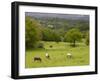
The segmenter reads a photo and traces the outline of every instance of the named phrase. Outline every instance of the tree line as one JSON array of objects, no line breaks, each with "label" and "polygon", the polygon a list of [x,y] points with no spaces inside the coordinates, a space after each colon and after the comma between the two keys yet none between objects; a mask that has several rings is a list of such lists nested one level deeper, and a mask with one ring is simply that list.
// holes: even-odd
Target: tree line
[{"label": "tree line", "polygon": [[[58,43],[61,42],[69,42],[71,46],[75,47],[76,46],[76,42],[81,41],[83,40],[81,39],[85,39],[86,46],[87,45],[89,45],[89,30],[80,31],[82,30],[80,28],[77,23],[77,27],[72,27],[68,29],[62,29],[66,27],[61,27],[57,29],[57,26],[56,29],[51,25],[49,25],[47,24],[48,27],[44,27],[43,23],[42,25],[41,22],[28,16],[26,16],[25,21],[25,41],[26,49],[29,49],[38,47],[42,47],[43,44],[39,43],[41,41],[53,41]],[[86,24],[85,23],[84,27],[88,26]],[[80,23],[79,25],[81,25]]]}]

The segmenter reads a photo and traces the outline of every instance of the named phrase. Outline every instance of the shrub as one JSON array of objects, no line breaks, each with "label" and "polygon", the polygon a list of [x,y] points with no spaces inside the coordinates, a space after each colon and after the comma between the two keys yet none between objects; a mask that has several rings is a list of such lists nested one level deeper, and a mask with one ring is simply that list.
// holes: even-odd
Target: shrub
[{"label": "shrub", "polygon": [[42,43],[38,43],[38,46],[36,47],[40,48],[44,48],[44,44]]},{"label": "shrub", "polygon": [[51,45],[48,47],[52,48],[54,46]]}]

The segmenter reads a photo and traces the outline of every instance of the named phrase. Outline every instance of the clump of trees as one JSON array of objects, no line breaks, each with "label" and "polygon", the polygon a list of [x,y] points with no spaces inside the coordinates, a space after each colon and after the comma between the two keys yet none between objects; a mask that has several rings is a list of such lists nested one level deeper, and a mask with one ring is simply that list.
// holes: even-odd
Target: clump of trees
[{"label": "clump of trees", "polygon": [[[78,42],[82,41],[80,40],[83,39],[85,40],[85,44],[88,45],[89,45],[89,32],[87,32],[88,24],[85,24],[85,25],[81,23],[83,25],[79,25],[78,27],[78,24],[76,28],[76,26],[74,27],[69,27],[69,25],[66,25],[66,28],[64,24],[63,26],[65,27],[59,27],[63,24],[59,25],[58,30],[56,24],[53,25],[53,26],[51,25],[49,25],[49,27],[45,25],[45,28],[44,25],[42,25],[40,21],[37,20],[39,19],[35,19],[28,16],[26,16],[25,19],[25,38],[26,42],[25,40],[26,49],[39,48],[44,48],[44,43],[42,42],[41,44],[41,41],[53,41],[58,43],[59,42],[69,42],[71,46],[76,47],[77,43]],[[84,31],[81,31],[81,28],[83,28],[83,26],[87,26],[84,28]],[[54,24],[55,20],[54,22],[52,19],[52,21],[51,21],[50,21],[52,25],[52,22],[53,21]],[[51,29],[51,26],[53,27]],[[65,19],[64,22],[65,24]]]},{"label": "clump of trees", "polygon": [[44,48],[44,43],[42,42],[40,42],[37,44],[37,48]]},{"label": "clump of trees", "polygon": [[31,17],[26,17],[25,22],[25,38],[26,42],[25,40],[26,49],[33,48],[35,48],[36,44],[40,39],[41,41],[42,35],[41,36],[41,31],[40,27],[41,27],[39,23],[33,19],[29,18]]},{"label": "clump of trees", "polygon": [[42,30],[42,35],[43,39],[42,37],[43,41],[51,41],[60,42],[60,38],[59,33],[58,33],[53,30],[48,28],[44,28],[43,32]]},{"label": "clump of trees", "polygon": [[82,37],[82,35],[80,31],[78,30],[80,29],[72,28],[74,29],[70,29],[67,33],[66,31],[65,37],[65,41],[70,42],[71,46],[75,47],[76,46],[76,42],[79,41],[81,41]]}]

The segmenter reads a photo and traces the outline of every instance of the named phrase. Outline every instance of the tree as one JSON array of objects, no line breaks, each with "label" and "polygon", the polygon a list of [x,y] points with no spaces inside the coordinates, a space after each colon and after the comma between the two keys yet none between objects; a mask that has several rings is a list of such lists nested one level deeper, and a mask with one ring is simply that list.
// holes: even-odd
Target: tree
[{"label": "tree", "polygon": [[31,18],[27,16],[25,19],[25,41],[26,39],[25,44],[26,42],[25,46],[26,44],[26,49],[34,48],[38,40],[39,41],[41,38],[41,32],[40,25],[36,20],[32,19]]},{"label": "tree", "polygon": [[61,41],[61,39],[59,33],[54,30],[53,30],[49,28],[44,28],[42,32],[42,35],[43,41],[53,41],[57,42]]},{"label": "tree", "polygon": [[53,39],[53,37],[51,29],[47,28],[44,28],[42,32],[43,37],[42,40],[45,41],[52,41]]},{"label": "tree", "polygon": [[78,29],[74,28],[72,29],[70,29],[70,30],[66,32],[65,37],[65,41],[70,42],[73,47],[77,46],[76,45],[76,41],[80,41],[82,37],[81,33]]},{"label": "tree", "polygon": [[57,42],[57,43],[61,41],[61,38],[59,33],[55,31],[53,31],[53,35],[54,39],[53,41]]}]

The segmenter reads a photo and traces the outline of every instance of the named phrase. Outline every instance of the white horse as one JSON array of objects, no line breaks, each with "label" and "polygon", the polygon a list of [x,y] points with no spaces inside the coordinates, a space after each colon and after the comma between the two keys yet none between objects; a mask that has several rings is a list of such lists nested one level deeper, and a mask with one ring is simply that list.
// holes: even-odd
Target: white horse
[{"label": "white horse", "polygon": [[67,53],[67,58],[72,58],[72,54],[71,53]]},{"label": "white horse", "polygon": [[50,57],[48,53],[45,54],[45,55],[47,59],[50,59]]}]

